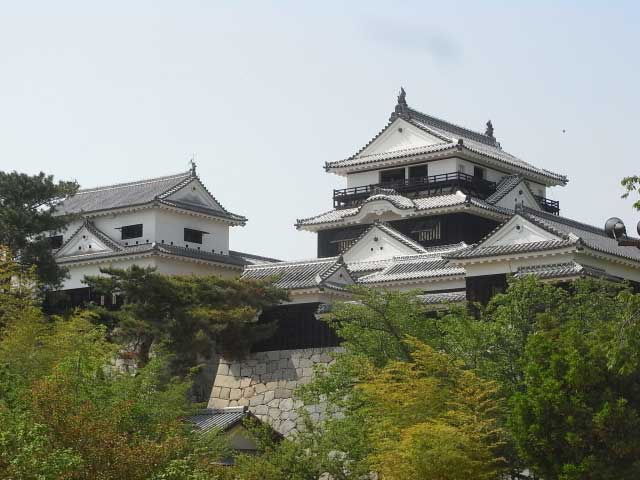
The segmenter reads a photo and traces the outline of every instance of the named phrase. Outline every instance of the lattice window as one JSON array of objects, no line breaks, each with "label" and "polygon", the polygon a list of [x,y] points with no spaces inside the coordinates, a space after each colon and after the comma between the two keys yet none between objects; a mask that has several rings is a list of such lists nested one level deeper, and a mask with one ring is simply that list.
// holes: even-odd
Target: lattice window
[{"label": "lattice window", "polygon": [[345,252],[347,250],[353,245],[354,245],[357,239],[353,238],[351,239],[345,239],[336,241],[338,253],[341,254]]},{"label": "lattice window", "polygon": [[441,226],[439,221],[438,221],[431,224],[425,225],[418,230],[413,231],[415,238],[420,242],[427,242],[439,240],[441,239]]}]

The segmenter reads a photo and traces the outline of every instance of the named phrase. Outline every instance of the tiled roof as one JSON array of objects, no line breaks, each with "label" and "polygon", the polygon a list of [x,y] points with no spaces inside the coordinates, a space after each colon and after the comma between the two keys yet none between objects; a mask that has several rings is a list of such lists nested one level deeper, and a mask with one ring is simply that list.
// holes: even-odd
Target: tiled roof
[{"label": "tiled roof", "polygon": [[270,257],[266,257],[248,253],[230,250],[229,255],[240,258],[245,261],[246,265],[253,264],[268,264],[279,263],[283,260],[275,259]]},{"label": "tiled roof", "polygon": [[465,275],[465,270],[461,267],[451,265],[449,261],[433,255],[417,255],[405,257],[403,260],[396,260],[390,265],[380,272],[376,272],[358,279],[358,284],[375,284],[387,282],[434,278],[439,277]]},{"label": "tiled roof", "polygon": [[522,182],[523,178],[519,175],[510,175],[502,178],[500,182],[496,185],[496,190],[493,194],[486,198],[487,203],[493,204],[499,201],[503,198]]},{"label": "tiled roof", "polygon": [[170,200],[167,197],[179,190],[193,180],[197,180],[210,195],[193,170],[178,174],[137,181],[79,190],[76,194],[62,201],[57,207],[57,215],[70,214],[89,213],[149,204],[155,201],[178,208],[185,209],[229,219],[243,224],[247,218],[229,212],[216,201],[220,208],[211,208],[182,201]]},{"label": "tiled roof", "polygon": [[340,209],[335,209],[316,216],[305,219],[298,219],[295,226],[299,227],[329,223],[336,223],[357,215],[364,205],[377,200],[385,200],[389,202],[397,208],[404,210],[414,209],[418,211],[468,205],[487,210],[505,216],[511,215],[513,212],[505,208],[492,205],[482,200],[467,196],[460,192],[456,193],[411,199],[400,195],[388,195],[380,194],[374,195],[368,198],[359,207]]},{"label": "tiled roof", "polygon": [[502,245],[498,245],[483,247],[481,243],[476,246],[447,255],[446,258],[455,259],[461,259],[478,258],[521,253],[537,252],[558,249],[577,245],[576,240],[568,240],[562,239],[560,240],[550,240],[528,243]]},{"label": "tiled roof", "polygon": [[[325,284],[326,280],[342,266],[344,265],[340,257],[329,257],[312,260],[276,263],[274,264],[249,265],[245,268],[242,278],[251,279],[262,279],[277,278],[275,285],[281,288],[288,289],[299,289],[321,287]],[[344,279],[347,282],[352,279]]]},{"label": "tiled roof", "polygon": [[226,255],[189,248],[164,244],[146,243],[141,245],[124,246],[120,245],[117,250],[92,253],[82,253],[78,255],[56,258],[56,261],[61,264],[65,264],[106,259],[136,255],[150,254],[154,255],[165,254],[188,258],[198,259],[210,262],[230,265],[240,267],[247,265],[244,260],[236,256]]},{"label": "tiled roof", "polygon": [[513,277],[519,278],[531,275],[541,279],[554,279],[581,276],[587,276],[611,278],[619,279],[608,275],[603,269],[587,266],[574,261],[569,262],[525,267],[520,267]]},{"label": "tiled roof", "polygon": [[640,249],[633,246],[619,246],[617,241],[607,235],[603,229],[562,217],[531,209],[525,207],[518,210],[527,219],[535,223],[539,226],[553,233],[559,233],[566,236],[571,234],[579,238],[584,246],[598,252],[607,254],[635,261],[640,263]]},{"label": "tiled roof", "polygon": [[416,297],[421,301],[426,304],[458,303],[467,301],[465,289],[460,291],[449,292],[431,293],[419,295]]},{"label": "tiled roof", "polygon": [[205,432],[216,429],[224,432],[243,421],[247,416],[251,415],[246,406],[240,407],[231,407],[220,409],[207,409],[192,416],[188,420],[199,430]]},{"label": "tiled roof", "polygon": [[[329,170],[373,163],[381,161],[439,152],[456,149],[466,150],[492,159],[504,164],[546,177],[556,182],[567,183],[566,177],[544,169],[536,167],[504,151],[496,140],[492,137],[451,123],[423,113],[408,107],[406,114],[403,118],[416,127],[438,138],[443,141],[435,144],[404,149],[388,152],[367,155],[363,155],[363,150],[388,129],[393,122],[391,122],[360,150],[355,154],[347,159],[334,162],[329,162],[325,165],[325,169]],[[458,144],[458,140],[462,140],[462,144]]]}]

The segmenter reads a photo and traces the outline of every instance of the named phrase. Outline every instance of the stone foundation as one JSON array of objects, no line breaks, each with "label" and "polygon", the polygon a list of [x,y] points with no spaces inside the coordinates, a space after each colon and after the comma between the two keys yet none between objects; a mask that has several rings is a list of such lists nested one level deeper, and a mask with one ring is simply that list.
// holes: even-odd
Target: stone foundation
[{"label": "stone foundation", "polygon": [[[232,362],[220,359],[208,406],[212,408],[222,408],[234,406],[248,406],[250,411],[261,420],[266,422],[283,435],[295,434],[299,427],[298,410],[303,406],[302,402],[293,398],[293,391],[300,385],[308,383],[312,380],[315,365],[332,363],[333,359],[330,353],[340,350],[335,348],[316,348],[262,352],[252,354],[242,361]],[[312,419],[320,420],[323,410],[322,405],[308,405],[303,407],[310,413]]]}]

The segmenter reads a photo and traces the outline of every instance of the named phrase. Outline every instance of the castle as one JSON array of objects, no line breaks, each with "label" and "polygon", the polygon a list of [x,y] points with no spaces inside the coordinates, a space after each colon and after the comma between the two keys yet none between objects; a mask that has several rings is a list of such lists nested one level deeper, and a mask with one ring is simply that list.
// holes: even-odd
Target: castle
[{"label": "castle", "polygon": [[[278,330],[272,338],[255,347],[255,352],[243,362],[219,362],[209,402],[212,409],[246,406],[255,415],[285,435],[296,431],[298,403],[292,397],[293,389],[312,378],[314,364],[331,362],[330,352],[339,346],[339,339],[316,316],[319,307],[350,298],[349,285],[364,285],[376,288],[419,291],[421,300],[435,308],[472,301],[487,302],[491,296],[506,289],[507,277],[533,275],[546,281],[565,281],[586,276],[629,282],[636,288],[640,288],[640,248],[616,221],[608,231],[560,216],[560,203],[548,198],[549,189],[566,185],[568,177],[537,167],[501,149],[490,120],[484,132],[473,131],[416,110],[408,105],[405,90],[401,90],[395,107],[383,129],[351,157],[326,163],[325,171],[345,177],[347,187],[332,191],[333,209],[296,222],[296,229],[317,232],[317,258],[285,262],[229,250],[228,227],[245,225],[246,218],[228,211],[208,192],[194,169],[177,175],[81,191],[61,204],[60,212],[82,215],[60,237],[52,238],[58,262],[70,268],[71,277],[64,287],[75,299],[117,303],[117,299],[96,298],[80,283],[84,275],[97,274],[100,266],[125,267],[132,264],[151,265],[168,274],[208,273],[252,279],[277,278],[277,285],[290,291],[290,302],[264,314],[264,319],[278,318]],[[308,406],[313,417],[322,414],[316,406]]]}]

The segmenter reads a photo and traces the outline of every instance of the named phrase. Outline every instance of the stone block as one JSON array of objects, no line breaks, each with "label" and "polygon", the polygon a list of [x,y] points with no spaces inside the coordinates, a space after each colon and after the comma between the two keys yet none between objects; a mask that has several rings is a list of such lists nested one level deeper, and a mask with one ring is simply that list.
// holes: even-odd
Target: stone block
[{"label": "stone block", "polygon": [[244,389],[242,393],[242,397],[246,398],[250,398],[254,396],[255,392],[255,388],[253,387],[248,387]]},{"label": "stone block", "polygon": [[281,423],[281,424],[278,430],[278,431],[284,435],[286,435],[292,431],[296,426],[295,422],[294,422],[290,420],[286,420]]},{"label": "stone block", "polygon": [[249,406],[249,402],[250,403],[248,398],[240,398],[238,401],[238,406]]},{"label": "stone block", "polygon": [[286,399],[282,399],[279,405],[280,410],[283,411],[289,411],[293,410],[293,405],[294,403],[292,398],[284,398]]},{"label": "stone block", "polygon": [[298,382],[294,380],[287,382],[286,387],[287,388],[293,391],[294,390],[297,388],[298,384]]},{"label": "stone block", "polygon": [[291,390],[284,388],[277,388],[274,393],[275,393],[275,398],[277,399],[281,399],[290,398],[291,396]]},{"label": "stone block", "polygon": [[276,381],[270,381],[265,384],[267,390],[274,391],[275,391],[276,388],[278,388],[278,382]]},{"label": "stone block", "polygon": [[264,394],[264,403],[268,403],[272,401],[275,397],[275,392],[273,391],[265,391]]},{"label": "stone block", "polygon": [[240,380],[240,388],[245,388],[251,385],[251,378],[249,377],[245,377]]},{"label": "stone block", "polygon": [[236,378],[230,375],[217,375],[215,381],[215,386],[225,387],[230,388],[238,388],[240,382]]},{"label": "stone block", "polygon": [[269,351],[271,352],[267,352],[267,357],[268,355],[269,360],[279,360],[280,356],[280,352],[278,351]]},{"label": "stone block", "polygon": [[240,375],[244,377],[252,377],[254,373],[253,368],[253,367],[243,365],[241,369],[240,370]]},{"label": "stone block", "polygon": [[265,405],[257,405],[253,411],[253,413],[256,415],[267,415],[268,413],[269,408]]},{"label": "stone block", "polygon": [[257,375],[265,374],[267,370],[266,368],[266,364],[264,363],[260,363],[256,365],[254,371],[256,376]]},{"label": "stone block", "polygon": [[274,398],[274,399],[268,402],[267,405],[268,407],[273,408],[277,408],[279,404],[281,399]]},{"label": "stone block", "polygon": [[321,355],[317,353],[316,353],[311,356],[311,361],[314,363],[319,363],[320,361]]},{"label": "stone block", "polygon": [[260,394],[258,393],[262,393],[266,391],[266,386],[262,383],[258,383],[260,384],[256,384],[254,388],[255,389],[255,393]]},{"label": "stone block", "polygon": [[249,404],[251,407],[256,406],[263,404],[264,400],[264,395],[262,394],[258,394],[249,399]]},{"label": "stone block", "polygon": [[234,388],[230,390],[230,397],[229,395],[230,400],[237,400],[241,398],[242,396],[242,394],[241,389],[237,388]]},{"label": "stone block", "polygon": [[279,360],[278,367],[279,370],[285,370],[289,368],[290,368],[291,364],[288,358],[284,358]]},{"label": "stone block", "polygon": [[303,377],[312,377],[314,372],[314,369],[312,368],[303,368]]},{"label": "stone block", "polygon": [[221,387],[215,387],[215,386],[212,388],[211,397],[215,398],[219,398],[220,396]]},{"label": "stone block", "polygon": [[229,400],[217,398],[213,398],[209,403],[209,407],[212,408],[220,409],[221,408],[225,408],[229,406]]},{"label": "stone block", "polygon": [[301,358],[299,363],[299,367],[306,368],[311,367],[313,366],[313,362],[308,358]]},{"label": "stone block", "polygon": [[221,388],[219,398],[224,399],[229,399],[230,393],[231,388]]},{"label": "stone block", "polygon": [[229,365],[224,363],[220,363],[218,367],[217,374],[218,375],[228,375],[229,369]]},{"label": "stone block", "polygon": [[229,403],[229,407],[234,407],[238,406],[238,401],[236,400],[230,400]]},{"label": "stone block", "polygon": [[270,407],[269,409],[268,407],[268,415],[271,419],[276,420],[278,419],[281,413],[281,412],[278,408],[274,408]]}]

